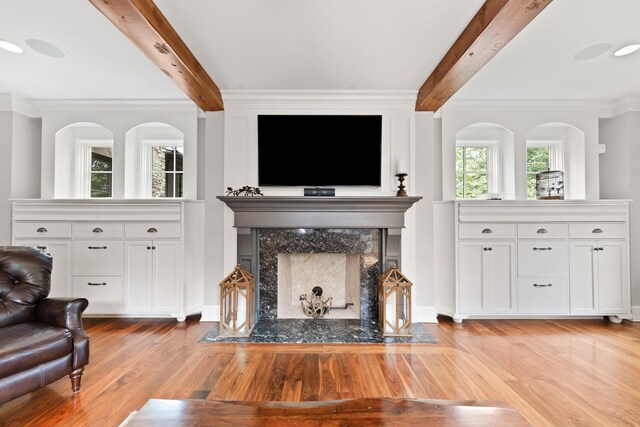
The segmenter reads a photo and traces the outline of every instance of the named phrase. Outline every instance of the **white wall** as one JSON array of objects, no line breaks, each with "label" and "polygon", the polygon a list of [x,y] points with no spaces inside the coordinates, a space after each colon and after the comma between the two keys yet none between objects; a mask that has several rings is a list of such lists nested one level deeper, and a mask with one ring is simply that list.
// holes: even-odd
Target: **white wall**
[{"label": "white wall", "polygon": [[13,112],[8,112],[0,111],[0,245],[9,245],[11,242],[11,205],[9,201],[11,196],[12,166],[12,152]]},{"label": "white wall", "polygon": [[41,118],[31,118],[18,113],[13,113],[13,149],[11,159],[11,194],[12,198],[38,198],[40,195],[40,179],[41,145]]},{"label": "white wall", "polygon": [[101,125],[113,132],[114,142],[113,195],[115,199],[125,198],[125,184],[124,180],[125,162],[126,132],[142,123],[159,122],[173,126],[183,133],[185,150],[184,157],[184,199],[195,199],[197,194],[197,107],[190,102],[170,102],[165,105],[161,101],[144,103],[134,101],[126,102],[59,101],[53,102],[40,101],[35,104],[42,112],[42,162],[41,195],[43,199],[55,199],[54,180],[56,175],[55,162],[55,134],[61,129],[76,122],[89,122]]},{"label": "white wall", "polygon": [[455,140],[457,131],[475,123],[493,123],[505,127],[514,133],[514,155],[515,199],[526,200],[527,189],[526,184],[526,139],[529,132],[541,125],[549,123],[560,123],[572,126],[584,133],[584,162],[585,186],[584,197],[588,199],[599,199],[598,118],[599,112],[590,106],[577,103],[573,105],[538,104],[534,102],[523,104],[504,104],[487,102],[480,104],[452,104],[442,108],[442,154],[443,180],[442,184],[443,200],[451,200],[455,198],[455,170],[451,165],[455,165]]},{"label": "white wall", "polygon": [[[220,310],[219,301],[219,282],[232,270],[226,271],[225,266],[229,261],[224,257],[235,256],[236,252],[234,240],[232,248],[227,248],[226,241],[231,246],[229,239],[225,239],[225,234],[235,234],[235,229],[225,226],[225,219],[228,215],[228,207],[215,197],[224,194],[224,151],[225,147],[224,134],[224,112],[206,112],[205,149],[206,165],[204,190],[205,200],[205,272],[204,305],[201,320],[206,321],[219,321]],[[226,255],[227,250],[232,252]]]},{"label": "white wall", "polygon": [[634,306],[634,318],[640,314],[640,185],[640,168],[637,164],[640,160],[640,112],[629,112],[610,119],[601,120],[600,135],[600,142],[606,145],[606,153],[600,155],[600,182],[601,194],[602,198],[628,199],[634,200],[630,204],[630,257],[632,306]]}]

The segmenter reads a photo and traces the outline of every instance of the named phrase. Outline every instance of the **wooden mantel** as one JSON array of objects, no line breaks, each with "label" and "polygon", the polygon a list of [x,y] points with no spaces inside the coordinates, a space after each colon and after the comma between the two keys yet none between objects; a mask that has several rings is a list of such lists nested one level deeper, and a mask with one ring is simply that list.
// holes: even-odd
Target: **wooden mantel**
[{"label": "wooden mantel", "polygon": [[234,226],[238,228],[395,228],[404,228],[404,213],[415,203],[423,198],[418,196],[404,197],[382,196],[320,197],[289,196],[217,196],[223,202],[234,211]]}]

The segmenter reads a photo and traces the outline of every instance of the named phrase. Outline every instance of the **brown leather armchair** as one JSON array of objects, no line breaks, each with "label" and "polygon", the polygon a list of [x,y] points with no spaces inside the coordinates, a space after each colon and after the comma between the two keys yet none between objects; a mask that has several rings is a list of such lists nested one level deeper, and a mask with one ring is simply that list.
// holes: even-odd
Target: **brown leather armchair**
[{"label": "brown leather armchair", "polygon": [[8,246],[0,247],[0,404],[45,386],[67,375],[71,378],[73,393],[79,391],[81,375],[89,360],[89,339],[82,326],[82,314],[89,302],[83,298],[46,298],[50,290],[52,259],[49,255],[31,247]]}]

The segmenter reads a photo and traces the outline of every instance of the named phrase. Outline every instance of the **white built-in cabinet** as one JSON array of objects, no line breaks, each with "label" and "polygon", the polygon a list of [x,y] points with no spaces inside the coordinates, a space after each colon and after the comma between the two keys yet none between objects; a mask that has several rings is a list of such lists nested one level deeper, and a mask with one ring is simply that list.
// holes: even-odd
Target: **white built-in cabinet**
[{"label": "white built-in cabinet", "polygon": [[435,203],[435,236],[436,246],[435,277],[436,308],[439,314],[447,315],[459,322],[467,318],[607,316],[616,323],[631,316],[628,238],[629,215],[628,201],[468,201]]},{"label": "white built-in cabinet", "polygon": [[461,310],[467,313],[514,313],[516,309],[515,300],[515,244],[511,242],[491,241],[481,241],[477,242],[467,241],[459,244],[460,269],[459,274],[461,286],[460,295],[460,304]]},{"label": "white built-in cabinet", "polygon": [[[181,321],[189,314],[200,312],[203,305],[204,270],[203,204],[199,202],[177,201],[133,201],[22,200],[13,202],[13,244],[34,246],[52,255],[53,261],[51,297],[77,296],[89,299],[86,315],[140,317],[174,317]],[[185,251],[191,255],[185,259]]]}]

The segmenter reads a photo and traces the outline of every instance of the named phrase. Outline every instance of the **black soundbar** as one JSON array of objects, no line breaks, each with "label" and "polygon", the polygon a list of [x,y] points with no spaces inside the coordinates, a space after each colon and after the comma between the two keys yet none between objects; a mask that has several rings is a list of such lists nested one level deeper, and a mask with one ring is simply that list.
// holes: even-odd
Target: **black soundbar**
[{"label": "black soundbar", "polygon": [[304,188],[304,196],[335,196],[335,188]]}]

